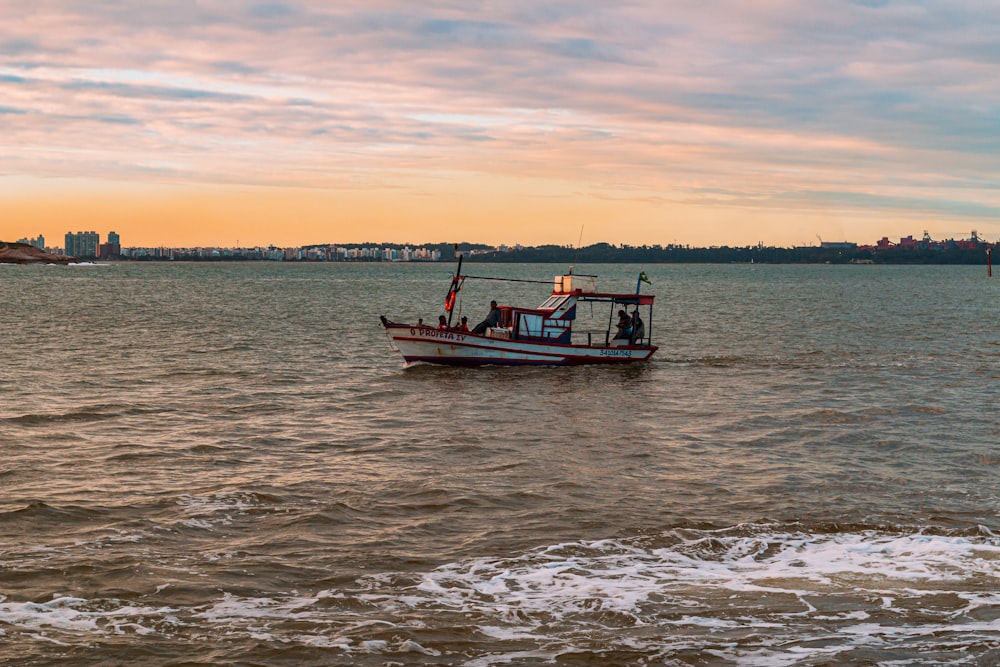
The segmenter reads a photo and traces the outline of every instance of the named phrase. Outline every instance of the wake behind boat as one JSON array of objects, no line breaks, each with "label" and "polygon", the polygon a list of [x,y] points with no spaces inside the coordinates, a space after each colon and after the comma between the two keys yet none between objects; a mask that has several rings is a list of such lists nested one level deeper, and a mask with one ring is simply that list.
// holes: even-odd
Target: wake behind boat
[{"label": "wake behind boat", "polygon": [[[445,302],[448,318],[436,327],[393,322],[384,316],[380,318],[392,343],[408,364],[420,362],[451,365],[570,365],[648,361],[658,348],[651,343],[651,330],[653,295],[640,293],[641,284],[648,281],[644,273],[639,276],[634,294],[606,293],[596,291],[596,276],[566,274],[555,277],[551,295],[536,309],[497,304],[486,321],[472,330],[451,326],[451,318],[457,295],[468,276],[461,275],[461,256]],[[607,330],[594,337],[594,332],[577,333],[572,330],[578,303],[604,303],[610,308]],[[650,326],[641,318],[640,307],[644,307]]]}]

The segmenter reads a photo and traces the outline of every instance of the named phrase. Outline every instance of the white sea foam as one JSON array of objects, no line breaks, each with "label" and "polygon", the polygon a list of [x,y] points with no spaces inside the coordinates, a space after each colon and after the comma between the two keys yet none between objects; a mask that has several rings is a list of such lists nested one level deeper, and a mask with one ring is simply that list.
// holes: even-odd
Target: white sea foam
[{"label": "white sea foam", "polygon": [[[151,608],[114,601],[59,597],[44,603],[0,601],[0,626],[23,635],[44,630],[48,641],[66,633],[223,632],[267,642],[289,643],[388,656],[412,651],[436,657],[442,653],[427,639],[437,627],[466,627],[469,636],[489,641],[489,655],[476,656],[469,664],[486,665],[551,658],[573,651],[634,650],[665,658],[678,651],[696,651],[738,664],[783,666],[830,659],[860,649],[924,652],[969,645],[1000,647],[1000,538],[989,535],[969,537],[871,531],[825,534],[788,531],[761,525],[718,531],[676,531],[662,536],[558,544],[509,558],[473,558],[421,573],[381,573],[360,578],[355,587],[311,592],[275,592],[255,597],[226,593],[210,604],[186,608]],[[525,641],[545,648],[525,654]]]},{"label": "white sea foam", "polygon": [[[560,626],[567,640],[575,627],[603,633],[607,640],[625,642],[632,628],[664,627],[654,642],[679,649],[684,640],[672,636],[667,627],[699,628],[715,643],[714,654],[741,664],[791,665],[805,658],[917,638],[938,638],[942,635],[995,641],[1000,621],[977,620],[969,614],[984,607],[1000,608],[1000,549],[996,537],[964,537],[918,534],[888,534],[875,531],[834,534],[771,532],[762,526],[727,531],[674,534],[668,546],[657,546],[658,540],[626,540],[560,544],[512,559],[478,559],[451,564],[425,574],[414,588],[426,598],[406,593],[382,596],[383,590],[369,590],[364,597],[387,610],[436,608],[482,619],[479,632],[507,642],[531,637],[549,642],[558,640]],[[759,647],[749,650],[739,642],[719,642],[725,635],[745,639],[756,635],[772,637],[785,648]],[[795,644],[814,640],[817,627],[834,628],[822,649]],[[881,622],[869,622],[876,613]]]},{"label": "white sea foam", "polygon": [[283,620],[296,619],[316,620],[315,611],[308,609],[318,601],[319,597],[290,597],[278,600],[266,597],[252,598],[235,596],[226,593],[221,600],[208,607],[193,614],[195,618],[217,623],[237,619],[243,621],[250,619],[279,619]]},{"label": "white sea foam", "polygon": [[253,493],[234,492],[236,493],[219,493],[208,495],[198,495],[184,494],[178,497],[176,503],[187,518],[179,522],[183,526],[205,530],[211,530],[217,526],[225,526],[232,525],[237,518],[245,514],[261,504],[258,498]]},{"label": "white sea foam", "polygon": [[533,650],[525,651],[522,650],[505,653],[500,655],[487,655],[464,662],[465,667],[489,667],[495,665],[503,665],[532,664],[538,661],[554,662],[554,659],[558,651],[550,650]]},{"label": "white sea foam", "polygon": [[445,566],[426,575],[416,589],[454,607],[486,606],[497,608],[508,604],[523,610],[594,609],[634,612],[654,594],[672,598],[684,598],[711,590],[721,593],[778,593],[802,596],[835,590],[857,592],[895,590],[910,596],[937,592],[942,584],[963,582],[973,577],[997,577],[1000,546],[996,540],[924,535],[881,535],[872,533],[831,535],[781,534],[742,536],[707,535],[665,547],[644,549],[628,543],[608,541],[559,545],[512,560],[481,559]]},{"label": "white sea foam", "polygon": [[397,651],[402,652],[409,652],[418,653],[430,656],[438,656],[442,653],[434,649],[427,648],[412,640],[405,640],[397,647]]},{"label": "white sea foam", "polygon": [[150,535],[147,531],[141,530],[132,532],[119,529],[113,529],[113,533],[103,538],[94,545],[98,548],[102,548],[105,544],[128,543],[132,543],[141,541]]},{"label": "white sea foam", "polygon": [[74,633],[99,633],[124,634],[129,631],[138,634],[150,634],[155,631],[133,619],[153,616],[160,618],[174,610],[165,607],[156,609],[125,604],[109,608],[93,608],[88,600],[74,597],[62,596],[42,603],[32,602],[7,602],[5,597],[0,597],[0,622],[21,630],[56,630]]},{"label": "white sea foam", "polygon": [[351,650],[351,640],[346,638],[338,637],[331,637],[320,635],[315,635],[302,634],[298,635],[294,635],[285,642],[320,648],[335,648],[347,651]]},{"label": "white sea foam", "polygon": [[177,503],[187,515],[197,516],[222,512],[244,512],[258,505],[257,497],[248,493],[219,493],[208,495],[197,495],[183,494],[178,497]]},{"label": "white sea foam", "polygon": [[89,628],[93,623],[93,619],[83,619],[74,607],[78,606],[86,602],[84,599],[71,597],[56,597],[45,603],[28,602],[20,604],[6,604],[0,605],[0,609],[9,610],[14,613],[21,613],[24,617],[33,619],[38,623],[35,627],[50,625],[57,627],[70,627],[82,629]]}]

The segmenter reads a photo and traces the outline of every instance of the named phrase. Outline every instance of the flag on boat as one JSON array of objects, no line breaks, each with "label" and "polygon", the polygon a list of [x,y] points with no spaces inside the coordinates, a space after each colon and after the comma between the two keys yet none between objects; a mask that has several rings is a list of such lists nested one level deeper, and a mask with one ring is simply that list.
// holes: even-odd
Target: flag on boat
[{"label": "flag on boat", "polygon": [[647,275],[644,271],[639,274],[639,281],[651,285],[651,283],[647,276]]}]

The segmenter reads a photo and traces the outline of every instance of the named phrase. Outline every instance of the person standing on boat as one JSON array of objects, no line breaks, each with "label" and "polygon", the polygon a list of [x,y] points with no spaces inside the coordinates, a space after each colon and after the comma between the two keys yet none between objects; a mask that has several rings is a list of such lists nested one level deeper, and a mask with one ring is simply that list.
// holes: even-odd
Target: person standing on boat
[{"label": "person standing on boat", "polygon": [[467,323],[468,318],[462,315],[460,324],[455,327],[454,330],[460,332],[469,332],[470,330]]},{"label": "person standing on boat", "polygon": [[471,332],[475,334],[484,334],[488,328],[499,326],[501,321],[501,312],[495,300],[490,301],[490,311],[485,320],[477,325]]},{"label": "person standing on boat", "polygon": [[447,320],[443,314],[439,318],[439,323],[437,328],[441,330],[447,330],[451,327],[448,326]]}]

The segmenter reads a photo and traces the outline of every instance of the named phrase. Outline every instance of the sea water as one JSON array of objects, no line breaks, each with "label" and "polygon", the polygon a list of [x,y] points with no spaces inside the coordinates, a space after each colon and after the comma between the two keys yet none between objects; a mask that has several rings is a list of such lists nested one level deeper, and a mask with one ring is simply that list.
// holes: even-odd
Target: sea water
[{"label": "sea water", "polygon": [[[702,265],[580,266],[604,291],[633,292],[640,269],[649,274],[657,298],[649,328],[659,350],[650,364],[616,367],[455,369],[427,366],[405,367],[379,325],[379,314],[398,322],[437,321],[450,280],[451,264],[114,263],[83,267],[3,267],[0,278],[0,662],[11,665],[180,664],[329,665],[975,665],[1000,663],[1000,284],[980,267]],[[473,324],[486,315],[489,300],[534,306],[549,294],[545,283],[468,280],[457,305]],[[468,274],[548,282],[566,266],[466,264]],[[613,314],[581,305],[581,324],[599,337]]]}]

